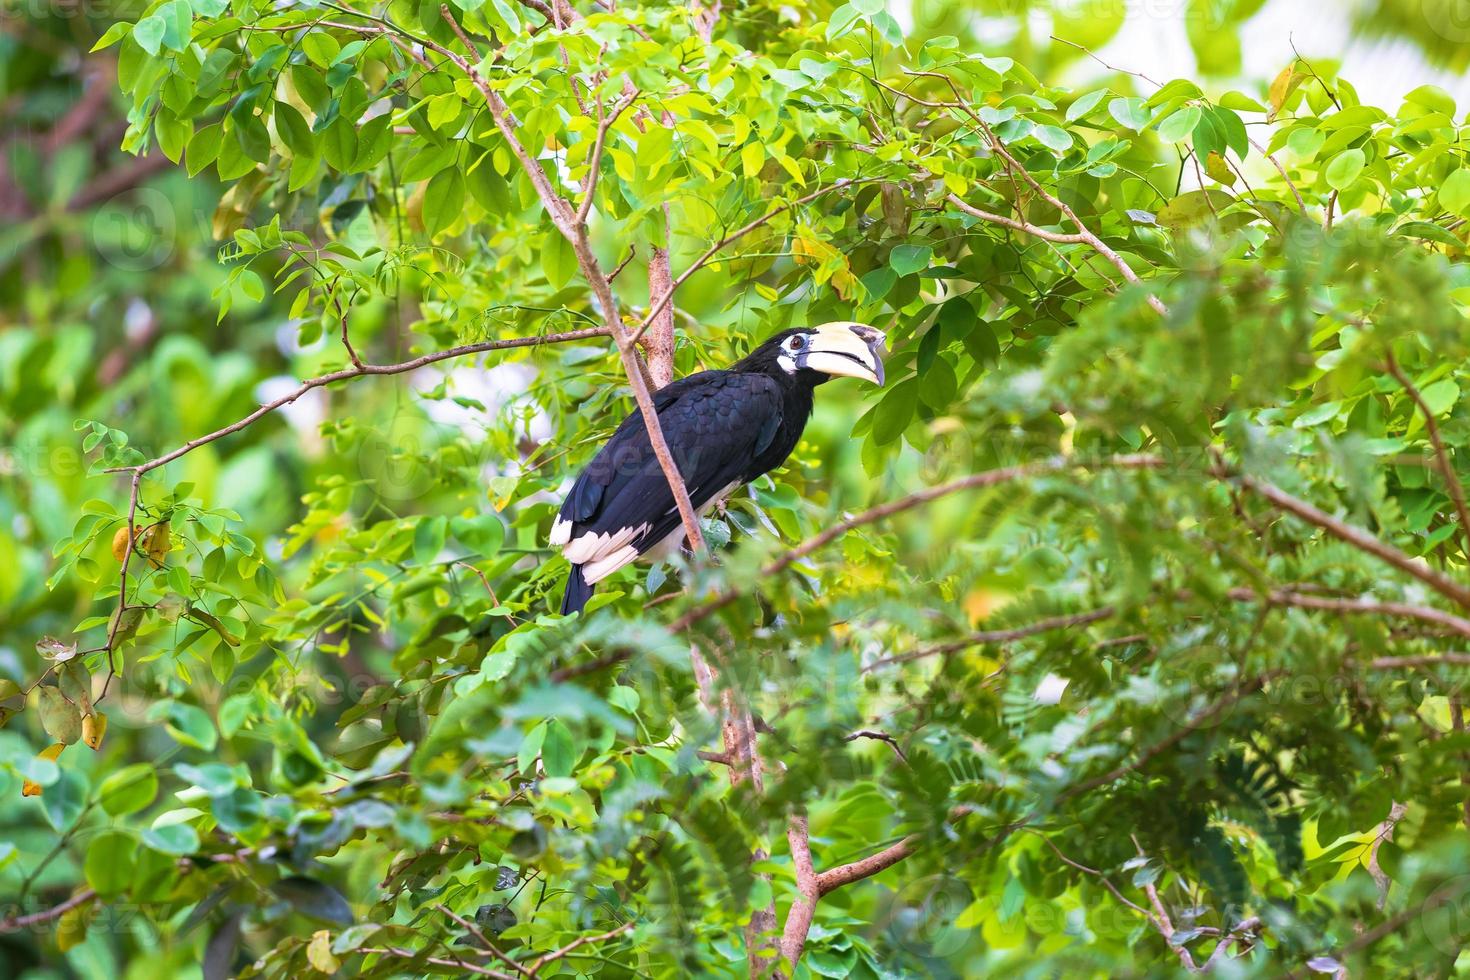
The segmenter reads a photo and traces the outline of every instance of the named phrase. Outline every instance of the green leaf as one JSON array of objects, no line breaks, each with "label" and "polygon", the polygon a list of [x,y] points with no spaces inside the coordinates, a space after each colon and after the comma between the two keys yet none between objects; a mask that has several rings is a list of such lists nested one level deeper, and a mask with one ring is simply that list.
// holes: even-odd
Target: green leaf
[{"label": "green leaf", "polygon": [[420,519],[415,526],[413,551],[416,562],[421,565],[426,565],[432,562],[443,550],[449,525],[448,518],[440,516]]},{"label": "green leaf", "polygon": [[572,735],[568,728],[557,719],[551,719],[546,724],[546,733],[541,751],[542,763],[547,775],[554,777],[571,777],[578,759]]},{"label": "green leaf", "polygon": [[1109,94],[1108,89],[1099,89],[1083,95],[1073,101],[1066,111],[1065,118],[1069,123],[1085,117],[1096,108],[1103,98]]},{"label": "green leaf", "polygon": [[293,154],[310,156],[316,152],[316,140],[303,116],[290,103],[276,102],[274,109],[274,117],[277,131],[285,144]]},{"label": "green leaf", "polygon": [[157,10],[155,14],[164,20],[165,30],[162,40],[165,46],[175,51],[183,51],[189,46],[193,13],[193,9],[188,0],[173,0]]},{"label": "green leaf", "polygon": [[109,829],[98,834],[88,842],[84,864],[84,874],[89,885],[105,898],[125,892],[132,884],[136,869],[137,841],[129,834]]},{"label": "green leaf", "polygon": [[343,896],[333,888],[313,878],[301,875],[292,875],[277,881],[270,889],[291,903],[297,911],[312,918],[340,925],[350,925],[355,919],[351,906]]},{"label": "green leaf", "polygon": [[192,854],[198,851],[200,844],[199,836],[194,827],[186,823],[176,823],[145,830],[142,835],[143,844],[156,851],[167,854],[180,856]]},{"label": "green leaf", "polygon": [[1073,137],[1068,131],[1060,127],[1052,125],[1041,125],[1036,127],[1033,134],[1042,144],[1055,151],[1060,152],[1070,149],[1073,142]]},{"label": "green leaf", "polygon": [[1350,148],[1336,155],[1327,166],[1324,172],[1324,177],[1329,186],[1338,191],[1344,190],[1354,182],[1362,171],[1365,164],[1365,154],[1360,148]]},{"label": "green leaf", "polygon": [[43,788],[41,797],[45,818],[52,828],[59,833],[67,832],[80,817],[85,807],[88,790],[88,782],[84,774],[74,769],[64,769],[56,781]]},{"label": "green leaf", "polygon": [[877,407],[873,429],[874,441],[880,445],[886,445],[895,441],[903,432],[912,420],[918,398],[918,380],[911,378],[894,387],[886,394]]},{"label": "green leaf", "polygon": [[98,795],[101,806],[110,815],[123,816],[137,812],[149,806],[157,796],[158,782],[155,766],[147,763],[136,763],[108,776],[101,784]]},{"label": "green leaf", "polygon": [[208,714],[198,707],[177,701],[164,701],[154,705],[147,714],[150,721],[164,720],[167,731],[175,740],[186,746],[197,748],[207,752],[215,748],[217,741],[217,733]]},{"label": "green leaf", "polygon": [[465,195],[465,179],[457,168],[451,167],[436,174],[428,183],[423,200],[422,214],[425,230],[432,236],[444,231],[460,218],[464,207]]},{"label": "green leaf", "polygon": [[321,132],[321,149],[323,157],[332,168],[340,172],[347,172],[355,161],[358,151],[358,134],[353,124],[340,116]]},{"label": "green leaf", "polygon": [[167,24],[163,17],[156,13],[139,21],[133,28],[132,37],[148,54],[156,56],[159,52],[167,29]]},{"label": "green leaf", "polygon": [[559,232],[554,230],[549,232],[543,237],[540,252],[541,266],[549,284],[556,289],[564,288],[577,272],[577,260],[572,244]]},{"label": "green leaf", "polygon": [[933,252],[931,246],[902,244],[894,247],[889,256],[889,265],[899,277],[916,273],[927,268],[932,260]]},{"label": "green leaf", "polygon": [[1460,168],[1453,171],[1439,187],[1438,200],[1441,207],[1460,217],[1470,216],[1470,169]]},{"label": "green leaf", "polygon": [[528,775],[532,773],[535,761],[540,755],[547,732],[547,723],[542,722],[536,725],[529,731],[523,740],[517,756],[518,770],[522,775]]},{"label": "green leaf", "polygon": [[1201,118],[1201,110],[1195,106],[1186,106],[1167,116],[1158,124],[1157,131],[1161,139],[1170,143],[1178,142],[1188,137],[1193,133]]},{"label": "green leaf", "polygon": [[243,787],[237,786],[228,792],[212,797],[212,812],[221,829],[232,834],[238,834],[248,830],[260,822],[264,814],[264,807],[260,796],[253,790]]},{"label": "green leaf", "polygon": [[89,52],[94,52],[108,48],[115,44],[134,30],[133,25],[125,21],[121,21],[111,25],[91,48]]},{"label": "green leaf", "polygon": [[311,62],[324,69],[329,68],[336,60],[341,50],[340,43],[331,35],[323,31],[314,30],[309,32],[302,38],[301,45],[302,50]]},{"label": "green leaf", "polygon": [[1144,100],[1140,98],[1129,98],[1119,97],[1111,100],[1108,105],[1108,110],[1110,114],[1118,123],[1131,130],[1142,131],[1151,119],[1151,114]]},{"label": "green leaf", "polygon": [[67,699],[58,687],[42,686],[37,690],[39,714],[42,726],[46,732],[54,741],[69,745],[74,743],[81,737],[82,723],[81,711],[78,706]]}]

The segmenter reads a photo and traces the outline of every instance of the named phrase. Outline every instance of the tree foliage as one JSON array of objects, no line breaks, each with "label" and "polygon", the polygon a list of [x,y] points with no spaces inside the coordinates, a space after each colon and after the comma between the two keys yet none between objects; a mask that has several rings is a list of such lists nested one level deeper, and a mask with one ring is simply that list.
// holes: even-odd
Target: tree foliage
[{"label": "tree foliage", "polygon": [[[1470,882],[1463,690],[1470,630],[1470,518],[1462,490],[1470,185],[1457,106],[1428,86],[1390,110],[1366,105],[1330,66],[1293,59],[1276,78],[1231,92],[1115,71],[1096,88],[1063,89],[968,37],[911,33],[879,2],[716,5],[163,0],[95,26],[126,109],[120,146],[173,172],[102,206],[81,230],[79,188],[107,177],[112,148],[23,142],[11,152],[21,220],[7,232],[0,386],[13,480],[0,488],[1,606],[7,619],[0,750],[10,843],[0,846],[16,969],[61,954],[75,972],[228,975],[932,975],[1164,973],[1454,973]],[[579,618],[553,614],[567,566],[544,545],[566,479],[659,378],[726,363],[780,328],[835,319],[863,319],[889,331],[888,387],[874,395],[834,382],[793,461],[701,524],[708,554],[615,575]],[[37,121],[55,104],[52,24],[37,23],[7,79]],[[144,194],[193,248],[157,253],[116,210]]]}]

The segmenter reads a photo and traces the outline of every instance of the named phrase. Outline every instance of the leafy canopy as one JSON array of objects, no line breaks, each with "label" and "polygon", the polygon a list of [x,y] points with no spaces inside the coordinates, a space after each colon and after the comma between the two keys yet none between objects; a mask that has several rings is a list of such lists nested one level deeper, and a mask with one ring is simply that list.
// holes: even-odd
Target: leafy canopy
[{"label": "leafy canopy", "polygon": [[[38,421],[23,445],[80,447],[88,471],[33,504],[54,547],[5,598],[61,638],[37,643],[38,663],[6,685],[0,755],[32,846],[0,852],[22,902],[76,967],[205,962],[207,975],[704,974],[780,969],[811,975],[1208,970],[1443,973],[1455,963],[1466,858],[1462,654],[1444,654],[1470,635],[1462,456],[1470,181],[1455,104],[1440,90],[1416,89],[1393,112],[1367,105],[1327,66],[1296,61],[1250,94],[1118,73],[1106,87],[1071,92],[959,36],[909,37],[881,3],[695,7],[598,4],[166,0],[103,33],[127,106],[126,150],[160,154],[219,195],[201,236],[224,246],[168,318],[214,309],[209,344],[167,332],[149,359],[120,374],[131,408],[99,399],[72,432]],[[865,319],[890,331],[889,387],[875,395],[833,383],[792,463],[702,524],[711,560],[621,572],[577,619],[552,615],[566,566],[543,548],[561,487],[629,409],[628,337],[646,327],[655,372],[660,261],[676,272],[674,374],[725,364],[777,329],[831,319]],[[50,328],[0,335],[3,391],[23,417],[94,351],[87,328],[56,314]],[[251,360],[282,357],[288,381],[257,392]],[[105,925],[120,908],[143,910],[127,931]]]}]

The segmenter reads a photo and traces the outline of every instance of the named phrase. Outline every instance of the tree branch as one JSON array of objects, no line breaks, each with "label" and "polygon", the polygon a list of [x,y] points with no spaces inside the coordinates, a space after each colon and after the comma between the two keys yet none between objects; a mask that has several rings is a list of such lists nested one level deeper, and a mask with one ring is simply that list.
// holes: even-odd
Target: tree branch
[{"label": "tree branch", "polygon": [[946,199],[964,212],[984,221],[1006,227],[1051,242],[1067,244],[1090,244],[1088,236],[1078,233],[1065,233],[1053,232],[1027,222],[1007,217],[980,209],[965,201],[956,194],[949,193]]},{"label": "tree branch", "polygon": [[641,324],[631,334],[630,341],[637,342],[672,298],[675,290],[694,274],[710,262],[722,249],[786,212],[810,202],[830,192],[880,179],[876,178],[863,178],[851,179],[843,178],[826,187],[780,205],[729,234],[711,246],[675,279],[666,291],[655,300],[650,299],[650,307]]},{"label": "tree branch", "polygon": [[525,971],[528,977],[534,977],[547,965],[563,958],[582,946],[615,938],[633,929],[637,922],[630,920],[622,925],[600,934],[580,937],[568,944],[535,960]]},{"label": "tree branch", "polygon": [[789,816],[787,835],[795,873],[797,889],[800,894],[788,912],[779,945],[779,952],[793,973],[801,956],[814,916],[816,907],[821,896],[820,877],[814,869],[810,848],[808,818],[804,813],[794,812]]},{"label": "tree branch", "polygon": [[1112,606],[1105,607],[1080,613],[1052,617],[1022,626],[1009,629],[976,632],[959,639],[921,648],[904,654],[882,658],[864,667],[862,672],[866,673],[884,666],[909,662],[933,656],[944,656],[975,646],[991,643],[1004,643],[1050,631],[1085,625],[1111,618],[1118,611]]},{"label": "tree branch", "polygon": [[431,353],[405,361],[386,365],[361,364],[306,380],[287,394],[266,403],[236,422],[190,441],[170,452],[137,465],[113,468],[107,472],[134,472],[142,474],[167,464],[206,444],[247,428],[261,418],[295,401],[313,389],[364,376],[401,374],[444,360],[487,352],[576,341],[607,336],[609,332],[606,327],[591,327],[565,332],[474,343]]},{"label": "tree branch", "polygon": [[910,835],[897,843],[867,857],[820,873],[817,877],[819,895],[823,896],[840,887],[881,873],[910,855],[916,850],[920,839],[917,835]]},{"label": "tree branch", "polygon": [[1422,415],[1434,452],[1454,506],[1464,544],[1466,557],[1470,559],[1470,508],[1467,508],[1465,491],[1452,463],[1433,412],[1417,388],[1403,371],[1390,350],[1386,357],[1386,369],[1405,390]]},{"label": "tree branch", "polygon": [[[1066,457],[1058,456],[1035,463],[1018,465],[980,472],[917,491],[906,496],[871,508],[837,523],[786,552],[761,570],[760,579],[776,575],[854,528],[876,522],[963,490],[985,488],[1083,465]],[[671,625],[671,631],[680,632],[728,605],[743,593],[743,588],[731,588],[704,604],[688,611]],[[1149,469],[1164,465],[1161,457],[1150,455],[1126,455],[1106,458],[1095,464],[1103,468],[1126,469]]]},{"label": "tree branch", "polygon": [[59,918],[66,913],[97,898],[97,891],[87,887],[54,907],[23,916],[14,916],[0,921],[0,933],[8,933],[15,932]]},{"label": "tree branch", "polygon": [[[635,347],[624,329],[609,282],[591,248],[585,223],[556,189],[538,159],[532,156],[519,138],[516,124],[500,94],[463,57],[432,41],[425,41],[426,46],[448,58],[464,73],[481,93],[494,122],[532,183],[555,227],[571,245],[581,271],[596,299],[608,331],[617,345],[623,366],[642,416],[652,449],[668,482],[691,549],[697,553],[704,552],[704,543],[698,520],[683,479],[666,441]],[[446,4],[441,4],[441,14],[468,50],[474,50]]]},{"label": "tree branch", "polygon": [[1422,560],[1414,558],[1363,530],[1352,526],[1287,493],[1274,485],[1250,476],[1240,476],[1241,484],[1267,500],[1274,506],[1320,528],[1336,538],[1380,559],[1423,583],[1462,607],[1470,609],[1470,590],[1427,566]]}]

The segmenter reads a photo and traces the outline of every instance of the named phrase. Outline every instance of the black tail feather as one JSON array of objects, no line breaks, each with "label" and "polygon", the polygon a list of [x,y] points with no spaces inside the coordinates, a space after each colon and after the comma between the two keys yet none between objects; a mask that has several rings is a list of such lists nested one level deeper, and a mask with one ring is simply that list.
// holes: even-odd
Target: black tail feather
[{"label": "black tail feather", "polygon": [[572,564],[570,576],[567,581],[560,609],[561,614],[567,615],[581,611],[594,593],[594,586],[586,582],[581,564]]}]

